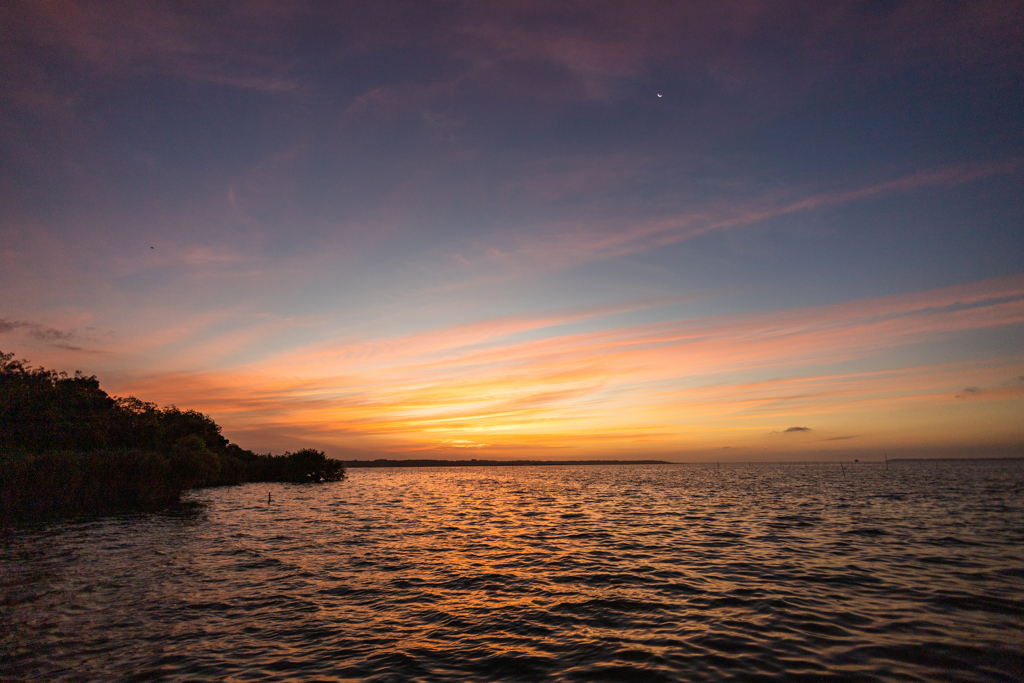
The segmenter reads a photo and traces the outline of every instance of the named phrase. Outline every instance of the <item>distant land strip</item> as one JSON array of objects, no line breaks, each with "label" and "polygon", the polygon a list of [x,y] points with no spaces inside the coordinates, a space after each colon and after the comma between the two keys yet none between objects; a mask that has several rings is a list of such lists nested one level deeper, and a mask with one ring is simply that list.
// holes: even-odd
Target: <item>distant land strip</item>
[{"label": "distant land strip", "polygon": [[351,460],[343,461],[345,468],[388,467],[454,467],[477,466],[547,466],[570,465],[625,465],[648,464],[675,464],[668,461],[656,460],[457,460],[423,459],[391,460],[387,459],[378,459],[374,460]]},{"label": "distant land strip", "polygon": [[909,457],[897,458],[888,458],[888,462],[904,461],[905,462],[926,462],[961,461],[1008,461],[1024,460],[1024,455],[1009,455],[1007,456],[995,456],[987,457],[985,456],[969,457],[915,458]]}]

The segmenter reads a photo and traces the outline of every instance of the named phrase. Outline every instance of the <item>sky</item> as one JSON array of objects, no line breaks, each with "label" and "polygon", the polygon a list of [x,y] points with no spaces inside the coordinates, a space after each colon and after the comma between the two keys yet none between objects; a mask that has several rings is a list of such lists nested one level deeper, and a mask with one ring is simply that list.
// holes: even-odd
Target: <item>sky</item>
[{"label": "sky", "polygon": [[32,0],[0,6],[0,348],[38,366],[97,375],[107,393],[208,412],[233,442],[261,453],[317,447],[338,458],[655,458],[683,462],[1007,455],[1024,453],[1024,2],[848,1],[596,2],[96,2]]}]

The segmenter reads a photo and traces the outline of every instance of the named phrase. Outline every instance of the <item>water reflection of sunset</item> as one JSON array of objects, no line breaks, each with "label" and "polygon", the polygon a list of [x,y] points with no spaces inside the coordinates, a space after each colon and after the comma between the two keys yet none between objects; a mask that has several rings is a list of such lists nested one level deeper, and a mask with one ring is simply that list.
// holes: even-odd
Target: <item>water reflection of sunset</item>
[{"label": "water reflection of sunset", "polygon": [[[164,678],[375,679],[475,680],[722,680],[768,670],[780,682],[811,670],[844,677],[884,678],[896,670],[923,681],[984,671],[1008,678],[1015,669],[1017,630],[1005,617],[1017,612],[1016,576],[1003,570],[1019,556],[1021,461],[989,460],[868,463],[769,463],[707,465],[576,465],[353,469],[346,482],[318,485],[264,483],[196,490],[188,497],[201,504],[173,512],[64,523],[14,536],[0,548],[6,581],[19,580],[4,608],[10,618],[0,640],[13,656],[0,661],[0,673],[53,680],[76,660],[75,676],[98,680],[157,671]],[[943,657],[921,657],[921,649],[938,649]],[[58,647],[39,647],[40,632]]]}]

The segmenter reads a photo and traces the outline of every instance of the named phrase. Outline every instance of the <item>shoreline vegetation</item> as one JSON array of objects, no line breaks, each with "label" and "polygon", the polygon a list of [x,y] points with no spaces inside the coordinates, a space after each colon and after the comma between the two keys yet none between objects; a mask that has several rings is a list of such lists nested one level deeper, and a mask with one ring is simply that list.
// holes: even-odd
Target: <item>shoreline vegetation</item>
[{"label": "shoreline vegetation", "polygon": [[181,494],[187,489],[255,482],[330,482],[346,478],[344,463],[310,447],[281,455],[259,454],[229,442],[211,417],[194,410],[182,410],[173,405],[162,408],[134,397],[114,398],[102,390],[96,377],[31,367],[25,360],[14,360],[14,354],[0,352],[0,521],[51,518],[122,511],[159,509],[179,502]]}]

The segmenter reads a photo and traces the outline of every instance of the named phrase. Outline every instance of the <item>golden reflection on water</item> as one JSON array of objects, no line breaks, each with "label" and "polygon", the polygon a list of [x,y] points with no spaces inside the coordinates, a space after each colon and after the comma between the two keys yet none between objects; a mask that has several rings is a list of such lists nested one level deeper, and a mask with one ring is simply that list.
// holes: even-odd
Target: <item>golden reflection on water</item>
[{"label": "golden reflection on water", "polygon": [[[759,672],[785,679],[793,671],[845,672],[871,678],[885,672],[928,678],[954,661],[970,670],[979,654],[962,640],[983,643],[995,666],[1013,666],[1020,609],[1022,525],[1022,464],[933,465],[861,466],[851,478],[826,465],[571,467],[353,470],[348,482],[318,486],[260,484],[195,492],[200,510],[60,525],[18,537],[3,547],[6,646],[13,666],[58,678],[73,671],[94,679],[128,671],[188,677],[235,676],[367,678],[554,679],[644,676],[711,680]],[[916,651],[922,642],[947,653],[941,667]]]}]

